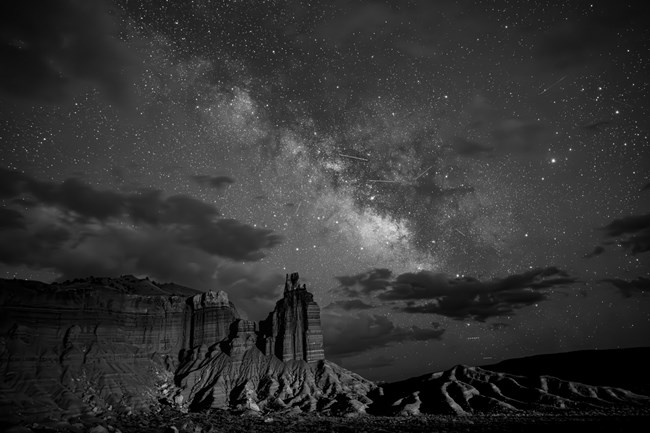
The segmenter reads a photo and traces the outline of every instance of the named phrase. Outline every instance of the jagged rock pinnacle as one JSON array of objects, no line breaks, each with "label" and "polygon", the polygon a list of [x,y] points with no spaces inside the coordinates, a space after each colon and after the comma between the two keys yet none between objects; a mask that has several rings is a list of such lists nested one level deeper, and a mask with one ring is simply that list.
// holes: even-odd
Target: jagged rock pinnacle
[{"label": "jagged rock pinnacle", "polygon": [[304,283],[302,289],[298,283],[299,279],[299,274],[297,273],[292,273],[291,275],[287,274],[286,275],[285,287],[284,291],[285,293],[297,290],[306,290],[306,286]]},{"label": "jagged rock pinnacle", "polygon": [[267,354],[274,354],[283,361],[296,360],[304,360],[311,363],[324,359],[323,340],[320,319],[320,310],[311,293],[306,290],[306,285],[299,287],[299,273],[292,273],[291,275],[287,274],[283,299],[277,302],[274,310],[265,321],[260,322],[261,342],[258,346]]}]

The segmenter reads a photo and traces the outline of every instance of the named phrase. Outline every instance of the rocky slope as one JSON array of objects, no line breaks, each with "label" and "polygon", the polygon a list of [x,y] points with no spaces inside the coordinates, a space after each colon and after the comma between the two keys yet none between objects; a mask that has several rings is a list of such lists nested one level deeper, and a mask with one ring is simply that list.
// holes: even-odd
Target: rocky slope
[{"label": "rocky slope", "polygon": [[456,415],[527,412],[546,413],[570,410],[587,411],[616,407],[637,407],[647,410],[650,403],[650,397],[642,396],[620,388],[588,385],[576,382],[563,380],[550,376],[527,377],[492,371],[481,368],[459,365],[449,370],[386,385],[370,396],[375,401],[369,411],[373,413],[387,415],[451,414]]},{"label": "rocky slope", "polygon": [[183,398],[190,410],[215,409],[229,409],[239,412],[252,411],[256,412],[263,411],[302,413],[318,412],[322,414],[343,415],[364,413],[371,401],[366,395],[375,388],[375,384],[326,360],[310,363],[303,360],[291,360],[284,363],[274,356],[265,356],[254,346],[242,353],[231,356],[224,353],[201,353],[194,362],[186,364],[178,373],[177,380]]}]

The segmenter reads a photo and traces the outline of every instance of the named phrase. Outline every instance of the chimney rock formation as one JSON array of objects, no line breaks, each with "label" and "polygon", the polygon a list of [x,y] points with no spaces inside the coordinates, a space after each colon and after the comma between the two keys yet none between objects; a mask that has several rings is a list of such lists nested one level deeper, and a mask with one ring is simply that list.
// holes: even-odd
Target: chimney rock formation
[{"label": "chimney rock formation", "polygon": [[320,318],[320,310],[311,293],[306,290],[306,284],[301,287],[298,283],[299,273],[292,273],[291,275],[287,274],[283,298],[277,302],[274,311],[270,313],[268,318],[260,323],[261,338],[264,344],[260,347],[267,354],[274,354],[281,360],[285,362],[292,360],[302,360],[312,363],[324,359],[323,340]]}]

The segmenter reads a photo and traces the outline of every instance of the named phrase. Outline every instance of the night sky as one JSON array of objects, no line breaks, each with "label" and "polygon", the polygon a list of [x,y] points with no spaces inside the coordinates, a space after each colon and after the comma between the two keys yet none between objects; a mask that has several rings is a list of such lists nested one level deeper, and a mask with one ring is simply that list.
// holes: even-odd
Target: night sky
[{"label": "night sky", "polygon": [[263,319],[281,294],[285,272],[298,272],[321,307],[327,357],[371,379],[394,380],[462,364],[481,365],[520,355],[650,345],[649,255],[650,245],[650,9],[644,1],[493,2],[489,1],[139,1],[7,0],[0,7],[0,276],[55,281],[78,277],[133,275],[204,289],[223,289],[250,319]]}]

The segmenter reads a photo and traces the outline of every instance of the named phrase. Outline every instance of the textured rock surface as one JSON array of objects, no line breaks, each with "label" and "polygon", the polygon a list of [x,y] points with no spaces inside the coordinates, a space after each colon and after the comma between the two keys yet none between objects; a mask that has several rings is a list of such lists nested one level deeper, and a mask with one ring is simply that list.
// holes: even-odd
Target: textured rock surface
[{"label": "textured rock surface", "polygon": [[199,346],[203,344],[210,345],[221,341],[227,338],[230,333],[230,327],[233,322],[240,317],[239,313],[233,303],[229,302],[227,294],[223,291],[215,292],[212,291],[193,296],[190,301],[192,308],[190,330],[190,347]]},{"label": "textured rock surface", "polygon": [[296,360],[304,360],[310,363],[314,363],[324,358],[322,331],[320,321],[320,310],[311,293],[306,290],[306,285],[300,286],[298,273],[293,273],[290,277],[287,273],[283,299],[277,302],[274,311],[270,313],[268,318],[260,324],[262,342],[259,347],[267,354],[274,354],[283,361]]},{"label": "textured rock surface", "polygon": [[449,370],[386,385],[370,396],[375,402],[370,409],[371,413],[386,415],[416,415],[422,413],[464,415],[486,413],[514,413],[522,411],[545,413],[570,410],[595,410],[617,406],[632,406],[647,407],[650,403],[650,397],[642,396],[620,388],[592,386],[548,376],[525,377],[487,370],[477,367],[470,367],[459,365]]},{"label": "textured rock surface", "polygon": [[[242,319],[225,292],[201,292],[172,284],[161,284],[131,276],[116,278],[89,278],[51,285],[30,281],[2,280],[0,284],[0,373],[0,417],[34,418],[75,416],[83,413],[113,409],[128,412],[148,408],[162,398],[184,407],[225,407],[234,409],[259,410],[271,401],[279,407],[296,406],[311,410],[298,401],[311,391],[317,392],[318,399],[307,399],[312,403],[341,395],[359,387],[344,385],[359,380],[363,382],[361,396],[373,385],[357,376],[327,364],[315,365],[323,356],[319,309],[311,294],[298,286],[298,275],[294,274],[285,287],[285,296],[271,315],[267,334],[261,332],[257,323]],[[316,376],[324,378],[327,389],[320,390],[314,381]],[[172,380],[175,372],[182,391],[174,387]],[[214,378],[212,384],[196,378]],[[301,361],[285,365],[282,360]],[[256,348],[261,344],[264,354]]]},{"label": "textured rock surface", "polygon": [[366,395],[377,386],[373,383],[328,361],[322,360],[315,363],[309,363],[303,360],[280,361],[277,357],[265,355],[253,345],[244,351],[229,355],[223,352],[199,351],[193,354],[192,360],[181,368],[177,376],[177,384],[180,388],[184,403],[191,411],[211,408],[230,409],[238,411],[260,411],[264,410],[277,411],[319,412],[325,414],[343,415],[364,413],[371,401]]},{"label": "textured rock surface", "polygon": [[91,278],[50,285],[32,281],[0,280],[0,417],[4,419],[13,417],[36,418],[47,416],[71,416],[94,410],[118,409],[131,412],[151,406],[158,385],[169,378],[178,364],[178,355],[184,347],[189,347],[189,336],[184,325],[188,309],[187,298],[199,292],[181,286],[160,284],[126,275],[120,278]]}]

